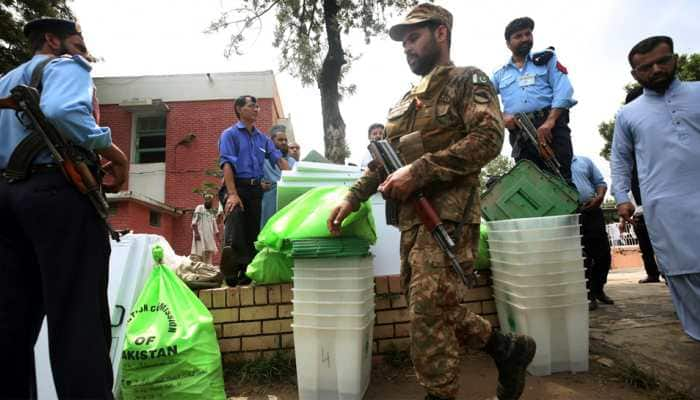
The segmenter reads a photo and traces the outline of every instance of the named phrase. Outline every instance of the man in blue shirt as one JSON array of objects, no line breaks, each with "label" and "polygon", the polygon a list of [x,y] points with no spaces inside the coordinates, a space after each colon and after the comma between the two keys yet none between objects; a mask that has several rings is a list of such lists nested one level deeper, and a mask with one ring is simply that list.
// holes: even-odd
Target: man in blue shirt
[{"label": "man in blue shirt", "polygon": [[574,156],[571,164],[572,179],[579,193],[579,202],[583,205],[580,207],[582,240],[586,258],[585,264],[589,290],[589,307],[592,311],[597,308],[597,302],[599,301],[605,304],[611,304],[615,303],[604,292],[604,286],[607,281],[607,276],[611,266],[611,251],[608,239],[604,217],[601,207],[607,190],[607,186],[600,171],[588,157],[580,156]]},{"label": "man in blue shirt", "polygon": [[268,159],[282,170],[289,170],[289,165],[267,135],[258,130],[255,126],[260,108],[255,97],[248,95],[237,97],[234,106],[239,122],[222,132],[219,143],[220,165],[224,174],[224,183],[219,193],[220,200],[224,207],[225,222],[224,231],[224,243],[222,251],[221,268],[227,283],[231,287],[250,283],[250,279],[246,277],[245,270],[256,253],[254,243],[259,233],[263,191],[261,184],[264,176],[263,163]]},{"label": "man in blue shirt", "polygon": [[[57,394],[61,399],[76,398],[112,399],[113,377],[110,358],[111,333],[107,288],[110,247],[106,226],[86,197],[64,177],[57,163],[45,148],[32,159],[27,179],[9,180],[8,168],[14,170],[15,160],[31,153],[18,146],[31,133],[18,119],[14,109],[1,109],[0,115],[0,266],[0,343],[4,343],[3,359],[12,361],[0,363],[0,398],[35,398],[36,384],[33,349],[45,315],[47,322],[52,371]],[[40,108],[46,118],[67,139],[87,151],[96,151],[112,162],[107,169],[114,178],[109,190],[118,190],[128,174],[128,161],[122,152],[112,144],[110,128],[99,126],[94,115],[94,87],[90,74],[91,67],[82,56],[88,54],[79,26],[75,22],[53,19],[43,19],[29,22],[23,30],[35,52],[32,59],[9,72],[0,79],[0,97],[5,98],[17,85],[31,85],[41,89]]]},{"label": "man in blue shirt", "polygon": [[566,68],[560,64],[552,49],[532,54],[534,21],[527,17],[516,19],[509,23],[505,30],[506,45],[513,54],[509,61],[494,73],[492,80],[497,92],[501,95],[504,112],[504,124],[510,130],[509,140],[513,149],[512,154],[516,161],[527,159],[533,161],[542,169],[547,169],[537,148],[525,140],[523,134],[517,126],[514,117],[515,113],[526,113],[537,129],[539,144],[545,144],[561,164],[560,171],[567,181],[571,180],[571,162],[573,154],[571,139],[571,132],[568,126],[569,118],[569,109],[577,103],[572,97],[573,91]]},{"label": "man in blue shirt", "polygon": [[[260,224],[261,230],[269,219],[277,210],[277,184],[281,178],[281,170],[277,164],[273,163],[271,159],[267,159],[263,164],[264,176],[264,181],[262,185],[264,191],[262,203],[262,212]],[[289,155],[289,150],[288,141],[286,133],[286,127],[283,125],[275,125],[270,130],[270,138],[281,153],[283,157],[287,162],[291,170],[297,161]]]},{"label": "man in blue shirt", "polygon": [[676,78],[677,56],[673,53],[673,40],[665,36],[655,36],[643,40],[632,48],[628,56],[632,75],[644,89],[640,97],[621,108],[616,117],[611,154],[612,189],[622,223],[633,222],[634,207],[629,198],[632,169],[636,160],[641,196],[644,202],[644,214],[650,238],[655,251],[660,271],[667,279],[676,311],[686,333],[692,338],[700,341],[700,239],[698,231],[700,224],[700,207],[697,199],[700,192],[700,82],[681,82]]}]

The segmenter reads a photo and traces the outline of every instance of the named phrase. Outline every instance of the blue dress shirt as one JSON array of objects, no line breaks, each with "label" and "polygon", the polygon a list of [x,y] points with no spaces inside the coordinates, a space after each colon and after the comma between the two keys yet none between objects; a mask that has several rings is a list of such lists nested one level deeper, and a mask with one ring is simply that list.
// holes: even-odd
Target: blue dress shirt
[{"label": "blue dress shirt", "polygon": [[282,156],[281,152],[278,150],[269,137],[264,134],[254,127],[251,134],[242,122],[239,122],[222,132],[219,144],[220,158],[219,164],[221,168],[227,163],[231,165],[234,170],[235,178],[252,179],[260,179],[264,177],[263,162],[268,159],[275,164]]},{"label": "blue dress shirt", "polygon": [[547,107],[567,109],[572,107],[578,102],[572,98],[573,90],[567,74],[563,73],[557,66],[559,62],[554,54],[546,65],[537,66],[533,62],[532,57],[529,53],[522,68],[520,70],[510,58],[509,62],[495,72],[491,80],[496,90],[501,96],[504,112],[510,115],[521,112],[533,112]]},{"label": "blue dress shirt", "polygon": [[700,272],[700,236],[698,229],[700,225],[700,208],[698,201],[700,190],[700,82],[682,82],[675,79],[663,95],[646,88],[642,96],[621,108],[616,117],[611,154],[612,192],[618,205],[629,201],[632,164],[636,158],[641,195],[644,201],[644,213],[648,229],[661,271],[670,276]]},{"label": "blue dress shirt", "polygon": [[[40,103],[40,108],[46,117],[68,140],[89,150],[108,148],[112,143],[110,128],[98,126],[93,116],[93,95],[94,87],[90,74],[90,65],[78,55],[73,57],[60,57],[48,63],[45,67],[42,80],[43,86]],[[27,131],[17,119],[14,110],[5,109],[0,111],[0,169],[6,168],[9,159],[16,146],[26,137]],[[30,85],[32,73],[36,65],[46,59],[47,55],[35,55],[31,60],[10,71],[0,79],[0,97],[9,96],[11,89],[20,84]],[[49,153],[45,151],[37,156],[33,163],[41,164],[54,162]]]},{"label": "blue dress shirt", "polygon": [[572,172],[572,179],[579,193],[579,200],[583,205],[597,195],[597,188],[602,187],[608,187],[600,171],[595,165],[590,158],[582,156],[574,156],[572,160],[571,170]]}]

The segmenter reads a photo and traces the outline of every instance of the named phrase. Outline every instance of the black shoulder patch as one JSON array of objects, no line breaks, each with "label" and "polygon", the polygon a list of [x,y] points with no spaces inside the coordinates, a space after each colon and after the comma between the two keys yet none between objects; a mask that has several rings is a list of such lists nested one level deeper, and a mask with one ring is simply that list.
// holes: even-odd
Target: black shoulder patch
[{"label": "black shoulder patch", "polygon": [[551,59],[554,55],[554,49],[553,47],[549,47],[549,48],[541,52],[535,53],[533,54],[532,59],[533,59],[533,63],[538,66],[546,65]]}]

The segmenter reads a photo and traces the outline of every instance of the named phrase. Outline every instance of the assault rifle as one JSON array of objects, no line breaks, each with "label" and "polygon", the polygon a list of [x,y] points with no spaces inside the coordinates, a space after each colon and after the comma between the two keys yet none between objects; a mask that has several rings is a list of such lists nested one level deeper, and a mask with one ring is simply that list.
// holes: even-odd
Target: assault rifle
[{"label": "assault rifle", "polygon": [[110,235],[114,240],[119,241],[119,234],[113,230],[108,221],[108,205],[100,184],[87,163],[88,159],[84,153],[64,137],[46,118],[40,108],[40,94],[34,87],[23,85],[19,85],[12,89],[9,97],[0,99],[0,108],[14,109],[19,120],[29,132],[36,132],[43,140],[51,155],[59,166],[62,172],[69,182],[75,186],[82,194],[86,195],[102,220],[105,224]]},{"label": "assault rifle", "polygon": [[[463,271],[457,258],[453,252],[455,246],[455,242],[449,235],[437,213],[426,197],[419,191],[412,194],[412,200],[414,208],[424,226],[429,230],[440,248],[450,260],[452,269],[460,278],[465,285],[470,288],[474,286],[476,282],[476,273],[472,272],[467,275]],[[382,163],[387,174],[391,174],[403,166],[402,162],[387,140],[379,140],[371,142],[368,148],[374,160]]]},{"label": "assault rifle", "polygon": [[561,165],[554,154],[552,150],[547,143],[540,143],[537,134],[537,130],[528,116],[524,113],[515,113],[515,120],[517,125],[520,129],[525,139],[528,141],[538,150],[540,157],[549,170],[553,173],[557,175],[563,180],[565,180],[559,169]]}]

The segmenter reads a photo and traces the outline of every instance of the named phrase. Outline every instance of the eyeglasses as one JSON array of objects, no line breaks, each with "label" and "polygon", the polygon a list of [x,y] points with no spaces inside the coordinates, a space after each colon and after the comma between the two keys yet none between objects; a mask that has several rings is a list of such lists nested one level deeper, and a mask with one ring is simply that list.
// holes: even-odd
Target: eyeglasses
[{"label": "eyeglasses", "polygon": [[669,54],[658,59],[650,63],[639,65],[633,69],[634,71],[642,73],[646,73],[651,71],[654,65],[662,66],[666,66],[670,64],[674,59],[674,54]]}]

